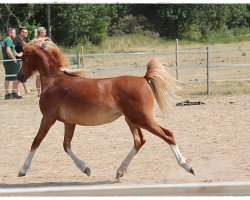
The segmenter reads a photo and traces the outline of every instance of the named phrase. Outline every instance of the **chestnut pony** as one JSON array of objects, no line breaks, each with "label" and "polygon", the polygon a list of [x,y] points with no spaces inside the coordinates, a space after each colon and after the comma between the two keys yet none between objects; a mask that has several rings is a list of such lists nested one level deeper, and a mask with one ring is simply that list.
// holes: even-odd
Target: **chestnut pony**
[{"label": "chestnut pony", "polygon": [[116,175],[116,179],[123,176],[132,159],[146,142],[142,132],[142,128],[161,138],[170,145],[178,163],[182,167],[188,172],[194,174],[193,170],[182,155],[178,147],[171,131],[157,124],[153,117],[154,98],[156,99],[162,112],[166,112],[169,99],[177,88],[175,81],[167,72],[162,64],[156,58],[150,59],[145,77],[129,76],[122,76],[110,78],[93,79],[69,75],[60,69],[67,65],[64,55],[58,48],[43,48],[30,44],[24,44],[23,64],[17,76],[20,82],[25,82],[34,72],[38,70],[40,74],[42,91],[40,98],[40,109],[43,115],[38,132],[33,142],[28,156],[19,172],[18,176],[25,176],[31,164],[35,152],[53,124],[58,120],[64,123],[65,127],[65,132],[63,145],[64,149],[74,162],[77,167],[84,173],[90,176],[90,169],[85,161],[79,159],[73,152],[71,148],[71,142],[74,132],[76,124],[86,126],[94,126],[109,123],[124,115],[127,123],[132,133],[134,141],[134,146],[117,170]]}]

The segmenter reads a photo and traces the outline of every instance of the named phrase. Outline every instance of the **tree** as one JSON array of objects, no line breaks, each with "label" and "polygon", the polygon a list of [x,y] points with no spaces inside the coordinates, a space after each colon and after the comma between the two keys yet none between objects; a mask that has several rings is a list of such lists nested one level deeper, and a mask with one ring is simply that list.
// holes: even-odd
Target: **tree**
[{"label": "tree", "polygon": [[47,21],[48,33],[48,37],[52,38],[51,37],[51,25],[50,10],[50,6],[48,3],[46,9],[47,17]]},{"label": "tree", "polygon": [[51,7],[52,13],[51,17],[53,29],[52,31],[53,39],[58,42],[62,44],[69,45],[73,45],[81,41],[85,42],[88,41],[95,43],[99,43],[106,37],[107,33],[107,29],[112,17],[115,13],[113,7],[103,4],[70,4],[66,5],[52,5]]},{"label": "tree", "polygon": [[19,8],[17,5],[13,4],[0,4],[0,19],[1,21],[0,26],[2,31],[5,31],[7,28],[12,27],[17,27],[22,23],[19,21],[25,20],[25,14],[27,11],[27,6],[25,5],[21,5]]},{"label": "tree", "polygon": [[[29,31],[29,39],[33,39],[34,35],[34,29],[40,26],[46,27],[49,35],[50,29],[49,23],[52,28],[51,36],[53,40],[59,44],[69,46],[74,45],[80,42],[83,43],[90,42],[98,44],[104,40],[108,33],[119,33],[116,29],[120,28],[120,33],[129,33],[135,32],[136,30],[153,32],[159,33],[160,37],[168,39],[183,38],[195,40],[200,40],[209,36],[210,34],[219,30],[229,30],[233,28],[250,26],[250,4],[53,4],[49,5],[43,4],[0,4],[0,27],[3,32],[8,27],[13,27],[26,26]],[[48,17],[50,9],[50,22]]]},{"label": "tree", "polygon": [[9,27],[17,28],[17,29],[21,26],[26,26],[29,31],[29,36],[28,34],[29,39],[33,38],[34,36],[34,28],[36,25],[36,21],[35,23],[33,18],[34,14],[34,5],[32,4],[0,4],[0,27],[2,31],[2,37],[4,34],[5,30]]}]

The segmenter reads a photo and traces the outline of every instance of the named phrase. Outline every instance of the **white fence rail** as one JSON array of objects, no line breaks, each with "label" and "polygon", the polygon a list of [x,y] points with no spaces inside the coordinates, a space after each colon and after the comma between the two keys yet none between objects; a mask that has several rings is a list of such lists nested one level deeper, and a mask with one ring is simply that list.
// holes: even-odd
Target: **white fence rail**
[{"label": "white fence rail", "polygon": [[[77,67],[79,68],[84,67],[84,57],[91,57],[118,56],[126,56],[153,55],[168,55],[172,54],[173,56],[175,53],[175,66],[171,68],[176,70],[176,79],[179,80],[179,72],[181,68],[206,68],[206,80],[198,82],[206,82],[207,88],[207,94],[209,95],[211,92],[210,86],[211,82],[215,82],[224,81],[226,80],[219,80],[211,79],[210,72],[211,68],[226,67],[250,67],[250,63],[246,63],[242,64],[241,63],[235,64],[217,64],[211,63],[211,53],[214,52],[237,51],[245,52],[250,51],[250,49],[246,48],[223,49],[210,49],[207,46],[205,50],[200,48],[196,50],[190,50],[180,51],[179,49],[178,40],[176,40],[176,47],[175,51],[157,52],[134,52],[114,53],[92,54],[84,54],[83,47],[82,48],[82,54],[67,54],[66,56],[69,58],[73,58],[77,59]],[[206,53],[206,63],[202,64],[184,65],[180,65],[179,59],[180,59],[181,54],[185,54],[184,53],[192,54],[193,53]],[[92,72],[99,72],[122,71],[131,70],[135,71],[140,70],[144,70],[144,68],[133,68],[135,69],[120,67],[118,68],[93,69],[89,71]],[[243,79],[237,79],[227,80],[230,81],[249,81],[250,79],[250,78],[245,78]],[[7,61],[7,62],[12,60],[0,60],[0,62],[2,61],[3,62]],[[15,76],[17,75],[7,75],[8,77]],[[82,61],[82,66],[81,64]]]},{"label": "white fence rail", "polygon": [[103,185],[95,186],[97,185],[87,186],[64,186],[42,187],[20,188],[8,188],[0,189],[0,196],[250,196],[250,182],[222,182],[220,183],[196,183],[174,184],[166,184],[144,185]]}]

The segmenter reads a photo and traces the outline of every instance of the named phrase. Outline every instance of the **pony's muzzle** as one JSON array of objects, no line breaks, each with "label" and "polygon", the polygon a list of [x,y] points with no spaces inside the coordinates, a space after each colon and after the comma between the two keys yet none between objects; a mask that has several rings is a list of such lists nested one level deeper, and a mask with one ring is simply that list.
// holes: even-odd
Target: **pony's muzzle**
[{"label": "pony's muzzle", "polygon": [[17,80],[22,83],[26,82],[27,78],[25,78],[25,76],[19,71],[17,74]]}]

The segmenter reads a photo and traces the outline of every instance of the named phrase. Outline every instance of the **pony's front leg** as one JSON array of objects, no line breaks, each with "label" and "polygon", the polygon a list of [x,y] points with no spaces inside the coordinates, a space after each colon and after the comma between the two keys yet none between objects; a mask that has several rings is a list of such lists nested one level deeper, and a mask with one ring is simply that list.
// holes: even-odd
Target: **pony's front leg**
[{"label": "pony's front leg", "polygon": [[65,130],[64,141],[63,146],[66,153],[68,153],[68,154],[74,162],[77,167],[84,173],[90,177],[91,171],[86,162],[76,157],[76,156],[71,149],[71,143],[73,136],[76,124],[69,124],[65,123]]},{"label": "pony's front leg", "polygon": [[30,167],[33,157],[37,148],[38,148],[42,141],[44,139],[52,125],[54,124],[56,120],[53,118],[47,117],[43,117],[41,122],[39,130],[32,144],[31,149],[28,156],[19,172],[18,176],[21,177],[21,176],[25,176],[27,172]]}]

